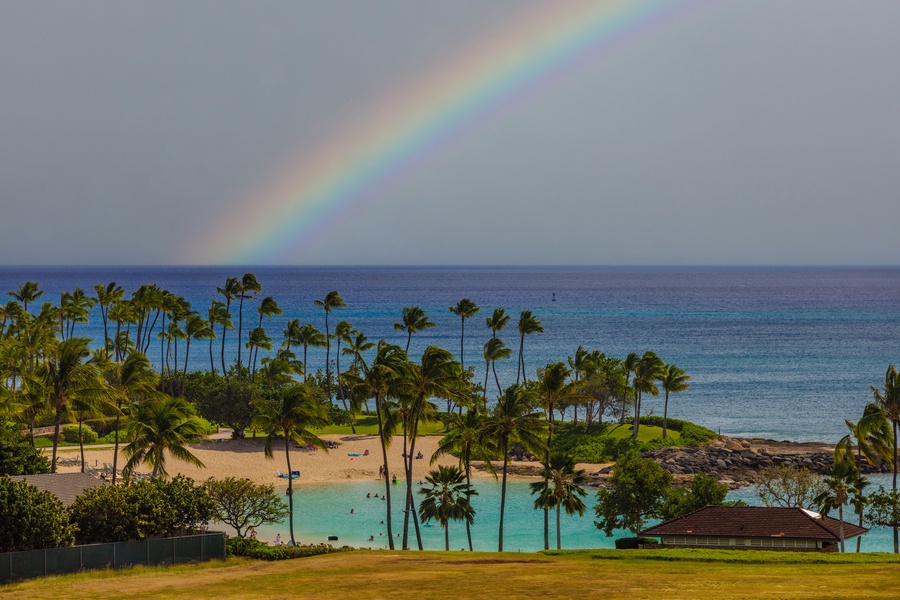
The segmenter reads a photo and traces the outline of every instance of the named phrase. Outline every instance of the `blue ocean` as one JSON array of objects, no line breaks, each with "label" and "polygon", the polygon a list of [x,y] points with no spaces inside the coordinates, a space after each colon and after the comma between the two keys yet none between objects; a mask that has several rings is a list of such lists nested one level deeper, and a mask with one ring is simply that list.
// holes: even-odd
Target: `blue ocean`
[{"label": "blue ocean", "polygon": [[[437,326],[413,336],[410,352],[413,357],[431,343],[459,353],[460,322],[447,308],[464,296],[476,301],[482,312],[466,323],[465,362],[476,367],[476,380],[485,374],[481,348],[490,335],[483,318],[500,306],[514,317],[510,326],[499,334],[510,347],[517,348],[516,317],[526,308],[542,321],[544,333],[527,336],[524,361],[531,377],[539,366],[571,357],[579,345],[619,357],[651,350],[686,370],[691,377],[691,389],[672,398],[669,415],[697,422],[724,434],[801,441],[835,441],[845,434],[844,418],[856,419],[871,396],[870,385],[881,385],[888,363],[900,363],[900,268],[638,267],[595,268],[397,267],[103,267],[0,267],[0,292],[13,291],[24,281],[38,281],[45,293],[40,301],[59,302],[59,294],[78,286],[93,294],[93,285],[115,281],[130,293],[143,283],[154,283],[186,298],[203,315],[227,277],[253,272],[263,287],[260,297],[274,296],[285,313],[263,323],[277,344],[287,319],[299,318],[324,330],[324,313],[312,303],[336,288],[349,305],[332,313],[330,325],[344,319],[371,338],[406,344],[405,333],[393,330],[404,306],[420,306]],[[102,339],[102,324],[97,308],[91,322],[76,327],[76,334]],[[208,350],[195,343],[190,360],[192,369],[209,368]],[[514,358],[497,363],[502,386],[515,382]],[[244,302],[245,332],[257,321],[256,300]],[[309,349],[309,369],[324,368],[325,350]],[[662,401],[645,397],[643,410],[661,415]],[[236,334],[228,331],[227,360],[236,356]],[[156,343],[150,349],[151,361],[160,362]]]}]

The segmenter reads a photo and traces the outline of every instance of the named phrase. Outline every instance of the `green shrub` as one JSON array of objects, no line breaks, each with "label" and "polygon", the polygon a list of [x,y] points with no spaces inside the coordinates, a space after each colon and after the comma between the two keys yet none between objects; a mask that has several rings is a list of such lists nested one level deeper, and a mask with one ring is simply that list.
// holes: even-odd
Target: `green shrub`
[{"label": "green shrub", "polygon": [[49,460],[32,446],[27,436],[22,434],[16,426],[6,425],[0,429],[0,475],[24,475],[44,473],[50,473],[50,465]]},{"label": "green shrub", "polygon": [[24,481],[11,481],[9,477],[1,477],[0,483],[0,552],[22,551],[69,546],[74,542],[74,526],[60,500],[50,492],[39,490],[34,486]]},{"label": "green shrub", "polygon": [[[79,444],[79,425],[75,424],[67,424],[62,427],[61,438],[66,442],[73,444]],[[81,433],[83,444],[91,444],[96,443],[99,437],[97,433],[87,424],[83,424],[81,427]]]},{"label": "green shrub", "polygon": [[78,539],[80,543],[93,543],[138,540],[151,536],[167,537],[193,532],[205,526],[212,517],[212,503],[204,487],[195,486],[192,479],[182,476],[178,476],[170,480],[155,479],[127,483],[115,486],[105,485],[92,488],[77,497],[69,510],[70,518],[78,527]]},{"label": "green shrub", "polygon": [[341,552],[351,548],[336,548],[327,545],[295,546],[270,546],[258,540],[247,538],[239,538],[229,537],[226,542],[226,553],[230,556],[239,556],[270,561],[292,559]]}]

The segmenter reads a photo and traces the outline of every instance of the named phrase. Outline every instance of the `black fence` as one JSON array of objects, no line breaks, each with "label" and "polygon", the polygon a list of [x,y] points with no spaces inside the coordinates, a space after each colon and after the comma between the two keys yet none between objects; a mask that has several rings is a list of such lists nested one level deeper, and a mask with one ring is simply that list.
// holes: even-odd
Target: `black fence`
[{"label": "black fence", "polygon": [[0,553],[0,582],[39,577],[50,575],[75,573],[84,570],[125,567],[136,565],[158,565],[192,563],[225,558],[225,534],[221,532],[207,533],[180,537],[148,539],[141,541],[130,541],[76,546],[20,552]]}]

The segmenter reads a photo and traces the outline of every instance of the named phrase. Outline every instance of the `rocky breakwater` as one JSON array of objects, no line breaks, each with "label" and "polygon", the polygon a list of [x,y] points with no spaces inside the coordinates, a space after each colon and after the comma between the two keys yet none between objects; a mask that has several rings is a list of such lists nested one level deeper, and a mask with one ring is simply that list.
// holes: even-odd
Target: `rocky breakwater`
[{"label": "rocky breakwater", "polygon": [[[707,445],[696,447],[670,447],[644,453],[644,457],[652,458],[674,475],[677,482],[688,482],[698,471],[716,476],[720,483],[736,488],[756,483],[762,470],[775,465],[784,465],[802,468],[821,474],[833,463],[833,445],[817,443],[778,442],[773,440],[730,438],[721,436]],[[862,473],[888,472],[886,464],[875,467],[861,461],[859,466]]]}]

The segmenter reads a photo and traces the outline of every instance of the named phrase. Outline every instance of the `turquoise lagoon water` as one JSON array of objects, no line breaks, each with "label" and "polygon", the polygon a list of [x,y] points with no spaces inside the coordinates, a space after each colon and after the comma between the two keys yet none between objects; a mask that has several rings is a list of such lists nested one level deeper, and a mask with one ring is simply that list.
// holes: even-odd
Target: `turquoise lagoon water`
[{"label": "turquoise lagoon water", "polygon": [[[295,539],[305,543],[328,543],[328,536],[338,535],[338,541],[329,543],[386,550],[385,502],[373,495],[384,495],[384,485],[377,480],[321,484],[299,484],[295,489]],[[508,482],[506,515],[504,525],[504,551],[532,552],[543,548],[543,513],[533,509],[534,496],[530,495],[529,479],[517,478]],[[498,541],[500,483],[488,478],[478,478],[473,484],[479,495],[471,499],[476,512],[472,533],[474,550],[479,551],[497,551]],[[562,515],[561,524],[563,549],[613,548],[615,538],[632,535],[627,531],[615,532],[614,537],[608,537],[594,525],[595,490],[588,488],[588,495],[584,500],[587,508],[583,517]],[[892,552],[891,529],[876,527],[862,538],[862,552]],[[392,487],[393,530],[396,537],[395,547],[399,549],[402,535],[402,510],[405,487],[401,484]],[[423,547],[429,550],[444,550],[443,530],[435,523],[422,527]],[[464,524],[454,521],[450,526],[450,550],[468,549]],[[751,505],[761,505],[754,486],[731,491],[727,499],[744,501]],[[289,540],[287,522],[282,525],[258,528],[260,538],[272,541],[277,533]],[[890,487],[890,477],[885,475],[870,476],[872,490],[881,485]],[[551,547],[555,548],[555,520],[551,514]],[[848,509],[845,513],[845,521],[856,522],[856,516]],[[410,546],[415,548],[414,532],[410,523]],[[847,543],[847,551],[855,551],[856,540]],[[368,542],[369,536],[374,536],[375,542]]]}]

